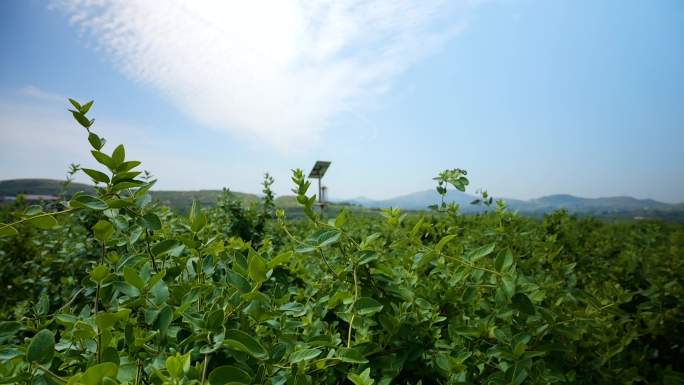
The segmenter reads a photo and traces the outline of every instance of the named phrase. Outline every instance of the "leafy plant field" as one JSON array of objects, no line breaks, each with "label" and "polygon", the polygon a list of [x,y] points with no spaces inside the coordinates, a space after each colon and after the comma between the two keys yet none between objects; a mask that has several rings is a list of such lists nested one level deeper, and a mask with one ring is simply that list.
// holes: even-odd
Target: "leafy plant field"
[{"label": "leafy plant field", "polygon": [[[275,207],[270,177],[264,178],[264,200],[248,208],[226,193],[208,210],[195,205],[185,217],[153,202],[148,192],[155,182],[140,178],[140,162],[128,160],[122,144],[105,152],[105,142],[86,115],[93,102],[82,105],[72,100],[74,117],[83,128],[100,170],[82,169],[98,186],[95,194],[77,194],[57,207],[15,205],[1,215],[0,259],[3,300],[0,304],[0,383],[9,384],[269,384],[596,384],[684,384],[684,288],[684,226],[657,222],[610,223],[556,213],[537,221],[519,216],[484,195],[481,202],[490,208],[485,215],[461,216],[457,207],[439,201],[431,212],[408,215],[397,210],[383,210],[382,217],[361,215],[344,210],[324,219],[314,207],[315,199],[301,170],[294,170],[291,182],[306,218],[293,221]],[[443,171],[435,178],[440,195],[453,187],[463,191],[469,182],[461,169]]]}]

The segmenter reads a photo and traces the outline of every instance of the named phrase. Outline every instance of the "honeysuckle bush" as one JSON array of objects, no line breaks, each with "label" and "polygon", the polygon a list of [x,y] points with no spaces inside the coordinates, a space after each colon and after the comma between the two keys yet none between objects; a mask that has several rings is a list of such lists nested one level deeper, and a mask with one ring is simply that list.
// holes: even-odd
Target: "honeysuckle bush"
[{"label": "honeysuckle bush", "polygon": [[[39,206],[15,207],[0,226],[0,252],[4,303],[0,328],[0,383],[25,384],[297,384],[553,384],[682,383],[684,228],[662,223],[609,223],[575,218],[561,211],[538,221],[520,217],[483,192],[480,201],[489,211],[477,216],[460,215],[457,206],[441,200],[430,213],[408,214],[396,209],[383,210],[379,216],[343,210],[330,219],[319,213],[302,170],[293,170],[293,190],[306,219],[293,221],[274,208],[269,175],[264,180],[264,203],[246,208],[225,193],[214,208],[202,209],[195,203],[185,217],[153,202],[148,193],[155,181],[141,177],[140,162],[129,160],[122,144],[107,152],[105,139],[94,131],[88,113],[93,103],[72,102],[74,119],[84,128],[98,169],[81,168],[97,185],[96,195],[76,194],[54,211]],[[463,191],[468,184],[465,170],[451,169],[437,175],[437,192],[444,197],[450,187]]]}]

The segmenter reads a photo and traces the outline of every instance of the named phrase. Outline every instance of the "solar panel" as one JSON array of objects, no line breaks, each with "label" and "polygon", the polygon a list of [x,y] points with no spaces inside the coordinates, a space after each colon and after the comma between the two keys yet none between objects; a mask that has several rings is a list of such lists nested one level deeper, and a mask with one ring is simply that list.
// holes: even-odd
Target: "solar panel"
[{"label": "solar panel", "polygon": [[331,163],[330,161],[317,161],[311,171],[308,177],[310,178],[314,178],[319,179],[323,177]]}]

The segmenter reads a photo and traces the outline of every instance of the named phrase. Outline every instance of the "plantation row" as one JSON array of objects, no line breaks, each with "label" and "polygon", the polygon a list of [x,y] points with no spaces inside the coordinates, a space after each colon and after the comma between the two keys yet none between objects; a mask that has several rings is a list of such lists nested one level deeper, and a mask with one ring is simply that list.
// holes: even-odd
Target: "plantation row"
[{"label": "plantation row", "polygon": [[[148,192],[155,183],[140,177],[140,162],[128,160],[123,145],[105,153],[105,140],[92,130],[93,121],[86,116],[93,102],[82,105],[72,100],[74,119],[85,128],[93,157],[102,169],[82,169],[98,186],[96,195],[76,194],[58,207],[15,206],[0,216],[0,275],[3,292],[0,315],[0,384],[212,384],[382,384],[684,384],[684,288],[684,226],[655,222],[613,223],[574,218],[561,211],[536,221],[509,212],[503,203],[483,197],[488,213],[476,216],[460,215],[456,206],[441,202],[429,213],[407,215],[395,209],[382,211],[382,218],[344,210],[331,218],[323,218],[314,208],[315,199],[301,170],[293,171],[294,191],[306,217],[302,220],[289,220],[273,205],[272,178],[265,177],[263,202],[247,207],[226,193],[212,208],[200,209],[196,204],[185,217],[153,202]],[[466,172],[453,168],[437,175],[437,191],[444,197],[448,188],[466,189]]]}]

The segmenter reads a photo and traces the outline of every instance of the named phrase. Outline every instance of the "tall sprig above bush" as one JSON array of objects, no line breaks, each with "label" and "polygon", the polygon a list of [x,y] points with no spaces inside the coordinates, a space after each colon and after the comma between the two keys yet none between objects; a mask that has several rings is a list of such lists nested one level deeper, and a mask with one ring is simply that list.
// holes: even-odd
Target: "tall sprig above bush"
[{"label": "tall sprig above bush", "polygon": [[439,173],[433,180],[437,181],[436,190],[440,196],[441,201],[439,205],[433,205],[429,207],[434,210],[453,212],[454,213],[458,211],[458,205],[445,201],[448,191],[448,186],[450,185],[463,193],[470,182],[466,177],[468,171],[458,168],[453,169],[447,169]]}]

